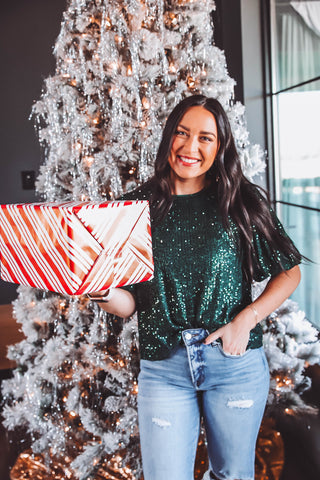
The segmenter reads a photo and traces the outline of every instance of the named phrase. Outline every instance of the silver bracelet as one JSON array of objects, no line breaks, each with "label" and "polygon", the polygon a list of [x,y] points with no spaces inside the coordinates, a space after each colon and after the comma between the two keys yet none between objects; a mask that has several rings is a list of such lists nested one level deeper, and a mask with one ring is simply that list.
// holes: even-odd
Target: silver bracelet
[{"label": "silver bracelet", "polygon": [[256,325],[258,324],[258,320],[259,316],[258,312],[255,307],[251,304],[250,303],[249,307],[253,312],[255,316],[255,321]]},{"label": "silver bracelet", "polygon": [[106,293],[104,295],[100,296],[92,295],[89,293],[88,292],[87,296],[91,301],[95,301],[103,303],[106,303],[110,301],[112,290],[110,289],[108,289]]}]

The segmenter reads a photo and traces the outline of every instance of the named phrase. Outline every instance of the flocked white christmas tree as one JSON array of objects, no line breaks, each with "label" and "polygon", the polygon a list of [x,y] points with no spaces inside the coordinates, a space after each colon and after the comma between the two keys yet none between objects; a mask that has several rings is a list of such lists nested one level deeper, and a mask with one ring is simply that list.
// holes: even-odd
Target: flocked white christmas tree
[{"label": "flocked white christmas tree", "polygon": [[[88,200],[96,201],[115,198],[152,176],[154,160],[166,116],[181,99],[193,93],[201,93],[218,98],[227,110],[246,175],[250,178],[264,170],[264,155],[259,146],[249,144],[243,106],[233,100],[234,81],[228,76],[224,53],[214,45],[212,20],[213,0],[69,0],[55,48],[57,64],[55,75],[46,79],[43,95],[33,108],[40,140],[45,149],[45,163],[41,166],[36,188],[45,201]],[[9,357],[18,363],[12,379],[4,382],[3,391],[6,403],[4,410],[5,424],[8,429],[24,426],[30,434],[33,451],[42,454],[48,465],[43,473],[30,455],[20,458],[11,473],[13,479],[21,477],[23,468],[43,479],[56,478],[137,478],[141,476],[136,408],[138,349],[136,319],[124,320],[109,316],[85,298],[67,297],[20,286],[18,299],[13,303],[16,320],[21,323],[27,339],[9,349]],[[277,323],[270,317],[265,327],[266,348],[274,378],[269,402],[278,404],[282,398],[287,406],[297,402],[295,390],[304,383],[303,370],[306,359],[311,363],[319,361],[320,349],[316,333],[291,302],[276,312]],[[288,379],[283,385],[276,378]],[[57,476],[59,467],[65,476]]]}]

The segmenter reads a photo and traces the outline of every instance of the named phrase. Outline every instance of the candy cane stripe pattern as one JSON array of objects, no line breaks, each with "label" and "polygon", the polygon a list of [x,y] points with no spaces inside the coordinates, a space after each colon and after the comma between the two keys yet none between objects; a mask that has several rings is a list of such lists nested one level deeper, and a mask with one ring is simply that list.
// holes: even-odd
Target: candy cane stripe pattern
[{"label": "candy cane stripe pattern", "polygon": [[69,295],[79,295],[150,280],[153,276],[154,267],[153,263],[149,205],[147,201],[111,201],[102,203],[84,202],[18,204],[0,206],[0,244],[1,278],[7,281]]}]

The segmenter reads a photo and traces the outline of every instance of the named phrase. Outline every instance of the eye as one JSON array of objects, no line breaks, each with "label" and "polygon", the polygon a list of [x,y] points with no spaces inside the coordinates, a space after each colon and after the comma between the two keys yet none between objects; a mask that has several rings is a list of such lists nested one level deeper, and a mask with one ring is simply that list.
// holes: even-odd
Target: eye
[{"label": "eye", "polygon": [[205,136],[201,136],[200,139],[206,142],[212,142],[213,140],[212,138]]},{"label": "eye", "polygon": [[183,131],[176,130],[175,135],[183,136],[187,134],[185,133],[187,132]]}]

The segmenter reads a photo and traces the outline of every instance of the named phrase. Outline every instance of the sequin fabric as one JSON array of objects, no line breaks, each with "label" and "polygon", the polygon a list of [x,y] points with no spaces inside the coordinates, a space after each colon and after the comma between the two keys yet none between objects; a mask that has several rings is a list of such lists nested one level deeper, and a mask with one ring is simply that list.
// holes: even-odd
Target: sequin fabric
[{"label": "sequin fabric", "polygon": [[[174,196],[172,207],[163,221],[153,229],[152,239],[155,268],[154,278],[150,281],[128,287],[136,299],[139,323],[140,354],[142,359],[155,360],[166,358],[177,345],[182,343],[181,335],[183,330],[191,328],[203,328],[212,332],[229,322],[251,302],[251,285],[246,282],[242,273],[237,228],[231,221],[231,233],[224,229],[215,196],[211,191],[205,189],[195,194]],[[265,240],[256,233],[254,240],[258,258],[257,281],[278,273],[281,269],[277,260],[281,260],[284,269],[290,269],[297,263],[293,258],[289,258],[278,252],[272,255]],[[259,348],[262,344],[262,328],[258,324],[250,333],[248,348]],[[148,198],[147,193],[137,190],[136,193],[127,194],[124,198]],[[283,231],[281,224],[277,221],[279,230]]]}]

